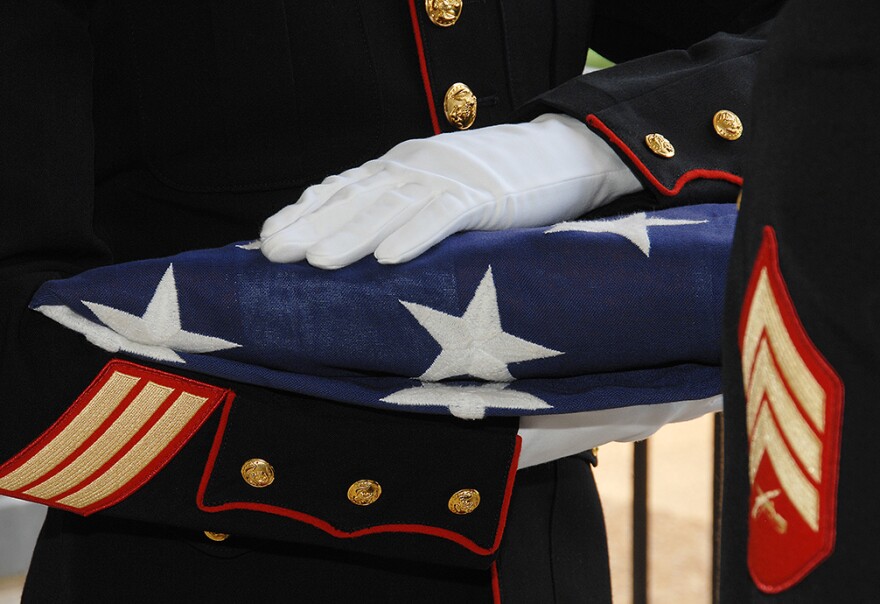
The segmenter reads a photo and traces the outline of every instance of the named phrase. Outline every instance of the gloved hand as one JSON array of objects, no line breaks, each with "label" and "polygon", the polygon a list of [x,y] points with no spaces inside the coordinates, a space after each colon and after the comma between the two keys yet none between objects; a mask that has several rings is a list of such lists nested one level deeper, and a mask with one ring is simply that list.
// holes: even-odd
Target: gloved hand
[{"label": "gloved hand", "polygon": [[263,255],[275,262],[295,262],[306,258],[312,265],[326,269],[341,268],[373,252],[380,263],[393,264],[408,261],[455,232],[466,230],[493,230],[546,225],[573,218],[623,195],[642,189],[641,184],[607,144],[580,122],[565,115],[545,114],[529,123],[494,126],[472,131],[455,132],[403,142],[378,159],[329,178],[307,189],[296,203],[279,211],[265,222],[260,236]]}]

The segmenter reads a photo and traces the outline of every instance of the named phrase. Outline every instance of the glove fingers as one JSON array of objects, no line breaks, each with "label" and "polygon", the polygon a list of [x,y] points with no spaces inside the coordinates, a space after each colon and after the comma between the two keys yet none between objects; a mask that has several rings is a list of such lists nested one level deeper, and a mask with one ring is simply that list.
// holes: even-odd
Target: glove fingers
[{"label": "glove fingers", "polygon": [[371,204],[356,215],[335,232],[309,248],[307,255],[309,263],[320,268],[333,269],[348,265],[372,253],[384,239],[412,218],[423,206],[431,201],[433,192],[427,187],[413,182],[394,190],[386,191]]},{"label": "glove fingers", "polygon": [[312,215],[300,219],[291,225],[262,240],[260,248],[265,257],[274,262],[288,263],[297,262],[304,259],[308,248],[321,239],[321,225],[326,225],[326,221],[322,223],[316,223]]},{"label": "glove fingers", "polygon": [[354,216],[372,205],[377,197],[381,196],[392,183],[388,174],[380,172],[359,182],[351,183],[340,188],[337,193],[316,210],[304,216],[262,240],[260,249],[269,260],[276,262],[297,262],[306,258],[307,251],[319,241],[337,231]]},{"label": "glove fingers", "polygon": [[351,184],[365,180],[378,173],[382,167],[380,162],[372,161],[339,174],[327,177],[322,183],[308,187],[302,194],[296,203],[288,205],[267,219],[262,226],[260,237],[264,239],[269,237],[303,217],[317,210],[327,203],[342,189]]},{"label": "glove fingers", "polygon": [[450,235],[473,227],[484,210],[483,204],[473,205],[461,201],[459,197],[444,193],[434,199],[387,237],[376,247],[375,256],[381,264],[397,264],[411,260]]}]

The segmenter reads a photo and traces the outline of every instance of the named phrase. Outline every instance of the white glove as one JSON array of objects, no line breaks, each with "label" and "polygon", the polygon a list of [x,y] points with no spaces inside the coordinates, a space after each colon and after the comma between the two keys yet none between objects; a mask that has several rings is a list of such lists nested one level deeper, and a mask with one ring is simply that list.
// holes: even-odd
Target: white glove
[{"label": "white glove", "polygon": [[378,159],[335,176],[307,189],[296,204],[286,207],[265,221],[261,235],[263,255],[275,262],[295,262],[306,258],[312,265],[326,269],[341,268],[373,252],[380,263],[393,264],[410,260],[450,235],[463,230],[494,230],[547,225],[579,216],[622,195],[640,190],[641,184],[607,144],[582,123],[566,115],[546,114],[529,123],[494,126],[472,131],[455,132],[403,142]]}]

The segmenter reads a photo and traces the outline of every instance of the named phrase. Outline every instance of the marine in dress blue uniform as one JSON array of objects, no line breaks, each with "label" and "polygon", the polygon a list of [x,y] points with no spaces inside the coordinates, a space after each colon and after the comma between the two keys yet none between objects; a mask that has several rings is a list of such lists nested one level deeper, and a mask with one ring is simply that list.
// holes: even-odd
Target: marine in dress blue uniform
[{"label": "marine in dress blue uniform", "polygon": [[[185,1],[11,0],[0,7],[1,192],[5,210],[0,243],[2,290],[0,491],[53,506],[37,546],[24,601],[312,601],[551,600],[608,601],[610,594],[601,510],[586,460],[570,458],[516,473],[516,420],[473,422],[362,409],[180,371],[171,372],[104,351],[26,308],[39,284],[98,265],[155,257],[254,237],[264,219],[324,177],[372,159],[403,140],[561,111],[585,122],[614,148],[647,189],[634,203],[647,206],[733,200],[741,180],[740,161],[748,135],[750,84],[762,33],[705,37],[722,30],[740,34],[773,11],[761,3],[690,4],[672,8],[645,2],[422,2],[330,3]],[[593,76],[579,76],[588,45],[616,60],[633,62]],[[747,124],[740,141],[718,135],[712,118],[723,108]]]}]

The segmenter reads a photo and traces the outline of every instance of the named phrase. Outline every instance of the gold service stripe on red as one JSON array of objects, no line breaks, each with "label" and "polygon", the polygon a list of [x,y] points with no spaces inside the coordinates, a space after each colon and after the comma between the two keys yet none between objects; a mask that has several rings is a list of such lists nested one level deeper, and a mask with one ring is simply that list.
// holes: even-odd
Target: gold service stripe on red
[{"label": "gold service stripe on red", "polygon": [[43,499],[52,499],[75,487],[113,458],[136,434],[172,393],[175,389],[148,382],[123,412],[103,434],[58,473],[41,483],[27,490],[24,494]]},{"label": "gold service stripe on red", "polygon": [[67,426],[38,451],[23,465],[0,478],[0,488],[12,491],[20,489],[47,475],[67,459],[70,453],[85,442],[113,412],[142,378],[115,372],[86,405],[70,422]]},{"label": "gold service stripe on red", "polygon": [[[742,347],[743,376],[746,390],[749,390],[749,378],[752,374],[763,332],[765,332],[780,366],[784,379],[810,419],[820,432],[825,431],[825,392],[807,366],[791,338],[770,285],[766,266],[761,271],[747,320]],[[756,419],[757,408],[749,406],[748,425],[753,425]]]},{"label": "gold service stripe on red", "polygon": [[[779,305],[769,281],[768,271],[764,266],[759,274],[747,319],[742,346],[743,377],[747,400],[746,410],[749,439],[749,482],[754,482],[763,458],[767,456],[785,493],[807,525],[815,532],[819,529],[820,494],[817,486],[822,479],[823,432],[825,428],[826,393],[806,364],[786,327]],[[771,409],[782,429],[781,434],[771,414]]]},{"label": "gold service stripe on red", "polygon": [[183,392],[162,416],[127,453],[122,456],[108,469],[99,476],[85,485],[79,490],[61,499],[57,503],[76,508],[85,508],[104,499],[119,490],[154,460],[200,410],[208,399]]},{"label": "gold service stripe on red", "polygon": [[[748,393],[748,401],[759,401],[751,407],[757,407],[766,399],[777,419],[783,435],[794,446],[793,450],[815,483],[821,482],[822,441],[799,411],[790,396],[772,358],[768,342],[764,339],[757,356],[750,389]],[[750,478],[754,481],[758,459],[753,456],[750,462]],[[749,424],[750,434],[754,429],[754,424]]]}]

